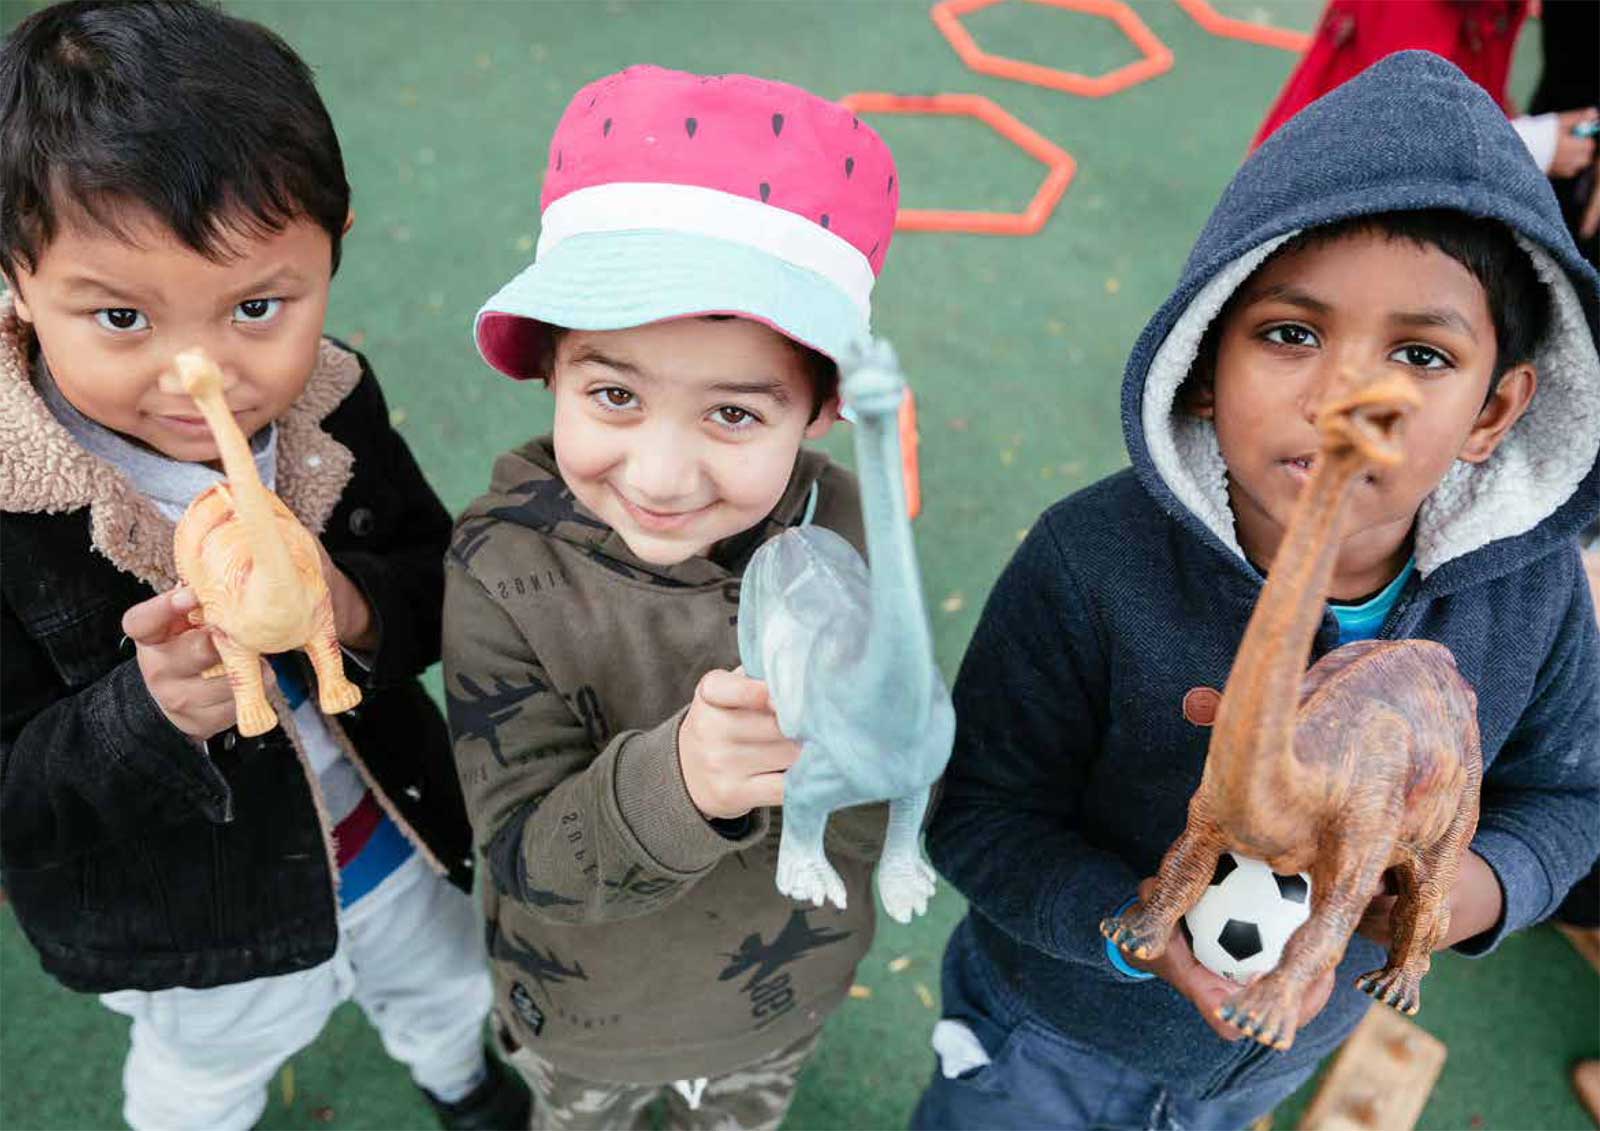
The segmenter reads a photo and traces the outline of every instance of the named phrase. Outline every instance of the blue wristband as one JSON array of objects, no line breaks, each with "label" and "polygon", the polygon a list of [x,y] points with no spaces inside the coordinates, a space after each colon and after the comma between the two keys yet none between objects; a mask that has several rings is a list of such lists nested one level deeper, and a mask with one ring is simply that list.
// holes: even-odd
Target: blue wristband
[{"label": "blue wristband", "polygon": [[[1150,980],[1157,976],[1152,973],[1136,968],[1128,962],[1118,946],[1109,939],[1105,939],[1105,946],[1108,959],[1112,966],[1119,972],[1130,979],[1138,981]],[[1137,896],[1126,901],[1114,914],[1120,916],[1137,902]]]}]

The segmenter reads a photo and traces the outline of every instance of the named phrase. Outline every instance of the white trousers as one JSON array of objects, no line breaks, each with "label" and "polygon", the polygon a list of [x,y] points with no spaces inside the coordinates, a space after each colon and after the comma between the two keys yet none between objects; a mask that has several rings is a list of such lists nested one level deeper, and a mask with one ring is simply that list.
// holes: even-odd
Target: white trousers
[{"label": "white trousers", "polygon": [[338,949],[329,961],[307,970],[202,990],[120,991],[102,995],[104,1005],[133,1019],[130,1051],[124,1067],[124,1119],[136,1131],[169,1131],[182,1128],[246,1131],[265,1112],[270,1082],[285,1060],[314,1041],[335,1008],[352,997],[377,1029],[388,1054],[409,1067],[416,1084],[449,1098],[484,1072],[483,1024],[493,1000],[478,917],[470,898],[433,874],[416,854],[340,917]]}]

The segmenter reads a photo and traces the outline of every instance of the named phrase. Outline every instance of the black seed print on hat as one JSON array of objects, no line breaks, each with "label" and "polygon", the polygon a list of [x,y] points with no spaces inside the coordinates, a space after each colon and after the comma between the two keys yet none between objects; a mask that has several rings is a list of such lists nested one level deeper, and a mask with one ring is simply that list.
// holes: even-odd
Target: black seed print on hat
[{"label": "black seed print on hat", "polygon": [[768,183],[762,182],[759,187],[760,196],[763,203],[767,202],[770,196],[771,188]]},{"label": "black seed print on hat", "polygon": [[685,120],[685,126],[688,136],[692,139],[695,135],[698,124],[696,118],[690,117]]},{"label": "black seed print on hat", "polygon": [[558,173],[562,170],[562,152],[558,150],[557,158],[555,164],[555,168]]},{"label": "black seed print on hat", "polygon": [[772,128],[775,136],[781,135],[784,123],[784,116],[780,113],[776,113],[772,115]]},{"label": "black seed print on hat", "polygon": [[875,241],[869,253],[869,259],[876,255],[881,241]]},{"label": "black seed print on hat", "polygon": [[844,165],[844,169],[847,179],[851,177],[855,163],[853,157],[847,157]]},{"label": "black seed print on hat", "polygon": [[821,226],[825,229],[830,229],[830,218],[829,214],[823,214],[821,217]]},{"label": "black seed print on hat", "polygon": [[612,119],[606,118],[603,124],[603,136],[608,136],[612,126]]},{"label": "black seed print on hat", "polygon": [[886,194],[892,192],[894,187],[895,179],[893,175],[890,175],[888,179],[886,190]]},{"label": "black seed print on hat", "polygon": [[859,119],[854,117],[852,119],[852,126],[853,130],[859,130]]},{"label": "black seed print on hat", "polygon": [[592,95],[587,108],[592,109],[597,101],[598,95]]}]

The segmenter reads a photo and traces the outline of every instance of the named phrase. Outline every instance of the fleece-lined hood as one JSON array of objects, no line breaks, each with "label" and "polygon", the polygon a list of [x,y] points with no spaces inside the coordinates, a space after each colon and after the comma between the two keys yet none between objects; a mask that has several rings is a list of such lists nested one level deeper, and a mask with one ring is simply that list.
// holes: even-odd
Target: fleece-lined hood
[{"label": "fleece-lined hood", "polygon": [[1447,208],[1502,221],[1514,231],[1550,292],[1550,325],[1534,356],[1540,383],[1529,409],[1489,460],[1476,465],[1458,461],[1421,507],[1414,541],[1418,571],[1437,592],[1501,575],[1572,537],[1600,511],[1600,366],[1596,346],[1600,324],[1600,280],[1579,254],[1564,226],[1552,189],[1493,100],[1449,62],[1426,51],[1393,54],[1300,112],[1252,155],[1229,184],[1187,261],[1177,288],[1142,332],[1125,371],[1122,406],[1125,437],[1134,469],[1156,503],[1246,569],[1228,502],[1225,467],[1212,423],[1180,412],[1175,401],[1209,324],[1233,293],[1271,253],[1298,232],[1357,216],[1394,211]]}]

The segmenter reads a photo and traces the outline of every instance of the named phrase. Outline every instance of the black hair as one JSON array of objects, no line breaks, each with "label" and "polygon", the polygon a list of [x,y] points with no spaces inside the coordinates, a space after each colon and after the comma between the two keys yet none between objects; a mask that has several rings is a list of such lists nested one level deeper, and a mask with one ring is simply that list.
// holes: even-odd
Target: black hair
[{"label": "black hair", "polygon": [[[1447,209],[1390,212],[1353,217],[1300,233],[1272,253],[1262,266],[1285,254],[1329,244],[1356,234],[1373,233],[1441,251],[1465,267],[1483,287],[1496,336],[1496,358],[1489,388],[1491,394],[1510,367],[1531,360],[1547,329],[1550,313],[1549,295],[1526,252],[1517,243],[1509,228],[1500,222]],[[1246,290],[1242,284],[1207,330],[1180,397],[1180,404],[1193,391],[1195,383],[1208,383],[1213,377],[1220,334],[1235,300]]]},{"label": "black hair", "polygon": [[350,195],[336,134],[306,64],[273,32],[194,0],[79,0],[47,7],[19,23],[0,47],[0,270],[14,280],[18,263],[31,271],[66,217],[79,214],[109,231],[119,232],[119,208],[132,203],[146,207],[188,247],[213,260],[224,259],[230,232],[271,233],[302,217],[325,229],[332,242],[332,267],[337,268]]},{"label": "black hair", "polygon": [[[812,403],[809,421],[815,421],[825,403],[837,394],[839,385],[839,370],[836,362],[820,352],[785,336],[785,339],[798,354],[812,390]],[[547,386],[552,378],[560,340],[569,331],[565,328],[550,326],[547,333],[540,337],[535,372]],[[718,314],[703,316],[711,320],[724,320],[739,316]]]}]

